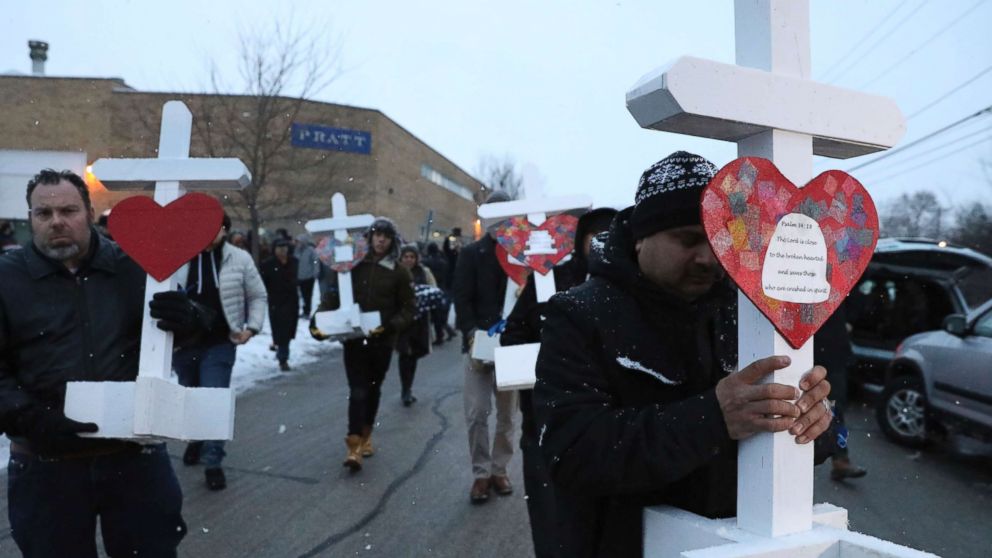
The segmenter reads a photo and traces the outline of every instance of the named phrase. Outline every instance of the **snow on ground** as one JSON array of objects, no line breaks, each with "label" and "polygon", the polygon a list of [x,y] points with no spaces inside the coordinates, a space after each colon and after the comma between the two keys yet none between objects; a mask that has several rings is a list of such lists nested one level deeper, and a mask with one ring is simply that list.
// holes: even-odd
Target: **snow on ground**
[{"label": "snow on ground", "polygon": [[[266,381],[281,375],[296,373],[304,365],[328,359],[341,347],[340,343],[315,340],[309,333],[308,320],[299,319],[296,338],[291,341],[289,362],[293,370],[289,372],[280,372],[274,352],[269,350],[272,335],[268,330],[268,321],[266,320],[265,329],[246,343],[238,347],[236,361],[232,374],[231,387],[240,395]],[[0,471],[6,468],[9,456],[9,440],[4,435],[0,440]]]}]

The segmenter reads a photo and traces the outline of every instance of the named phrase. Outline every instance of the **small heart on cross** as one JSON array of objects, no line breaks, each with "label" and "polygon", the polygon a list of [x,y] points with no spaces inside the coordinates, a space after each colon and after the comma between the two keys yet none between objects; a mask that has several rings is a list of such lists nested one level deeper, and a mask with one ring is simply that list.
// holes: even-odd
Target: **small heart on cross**
[{"label": "small heart on cross", "polygon": [[497,241],[506,251],[510,257],[525,263],[532,269],[544,275],[552,271],[555,265],[573,251],[578,218],[567,214],[560,214],[548,218],[538,226],[532,225],[526,217],[522,216],[510,218],[498,225],[496,232]]},{"label": "small heart on cross", "polygon": [[201,193],[188,193],[163,207],[148,197],[136,196],[125,199],[115,205],[108,219],[108,230],[120,247],[151,276],[161,283],[214,241],[221,227],[223,216],[223,208],[215,198]]},{"label": "small heart on cross", "polygon": [[[368,252],[368,241],[361,232],[352,232],[344,242],[332,236],[326,236],[319,241],[315,249],[319,259],[332,270],[339,273],[348,273],[365,258]],[[341,258],[342,248],[351,247],[351,259]]]},{"label": "small heart on cross", "polygon": [[792,347],[799,348],[816,332],[843,301],[868,265],[878,238],[878,216],[870,195],[856,179],[843,171],[831,170],[817,176],[800,190],[767,159],[746,157],[736,160],[723,167],[702,192],[702,221],[714,254],[740,289],[772,323]]}]

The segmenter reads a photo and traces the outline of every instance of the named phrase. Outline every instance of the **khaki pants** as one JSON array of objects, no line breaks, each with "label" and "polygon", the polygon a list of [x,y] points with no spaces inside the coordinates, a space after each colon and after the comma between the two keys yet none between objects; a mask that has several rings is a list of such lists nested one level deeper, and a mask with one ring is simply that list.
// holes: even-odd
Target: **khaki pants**
[{"label": "khaki pants", "polygon": [[[496,391],[494,365],[469,358],[465,369],[465,383],[463,393],[471,462],[474,478],[487,478],[492,475],[505,476],[507,466],[513,454],[514,417],[518,408],[518,391]],[[492,409],[492,402],[495,397],[496,404],[496,420],[495,435],[490,446],[489,429],[489,419]]]}]

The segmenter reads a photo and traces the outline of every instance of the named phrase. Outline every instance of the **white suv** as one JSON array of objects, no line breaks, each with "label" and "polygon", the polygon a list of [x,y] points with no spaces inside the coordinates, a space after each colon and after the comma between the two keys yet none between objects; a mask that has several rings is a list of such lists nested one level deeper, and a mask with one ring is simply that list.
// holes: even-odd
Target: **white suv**
[{"label": "white suv", "polygon": [[897,443],[913,447],[920,447],[937,434],[960,435],[992,444],[992,300],[965,315],[953,314],[944,319],[944,329],[913,335],[900,344],[887,371],[885,388],[877,405],[877,419],[885,435]]}]

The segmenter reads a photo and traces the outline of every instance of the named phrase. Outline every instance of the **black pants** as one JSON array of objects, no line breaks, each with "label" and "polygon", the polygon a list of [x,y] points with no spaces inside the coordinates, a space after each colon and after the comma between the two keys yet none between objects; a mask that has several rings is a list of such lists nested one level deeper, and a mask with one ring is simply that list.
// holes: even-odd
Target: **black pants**
[{"label": "black pants", "polygon": [[362,434],[363,427],[374,425],[381,396],[382,382],[388,370],[393,350],[389,343],[368,343],[364,340],[351,340],[343,343],[343,358],[350,391],[348,410],[348,434]]},{"label": "black pants", "polygon": [[451,303],[451,297],[445,292],[445,303],[440,307],[432,310],[430,316],[431,322],[434,328],[435,334],[435,339],[439,341],[444,339],[444,334],[447,332],[450,338],[454,336],[454,329],[448,323],[448,318],[450,313]]},{"label": "black pants", "polygon": [[298,281],[299,290],[303,301],[302,310],[302,314],[308,317],[311,315],[311,304],[315,280],[311,278],[311,279],[302,280]]},{"label": "black pants", "polygon": [[8,512],[12,536],[25,557],[66,557],[97,558],[96,533],[98,515],[106,553],[110,556],[176,557],[176,548],[186,533],[187,527],[181,516],[182,493],[164,445],[160,444],[139,450],[96,457],[52,460],[11,452],[8,470]]},{"label": "black pants", "polygon": [[522,451],[524,484],[534,550],[536,558],[555,558],[559,556],[556,530],[555,493],[548,469],[538,444],[539,436],[535,422],[532,404],[532,390],[521,390],[519,400],[523,418],[520,445]]},{"label": "black pants", "polygon": [[398,358],[398,365],[401,383],[402,394],[405,394],[411,392],[417,365],[418,358],[411,355],[400,354]]}]

